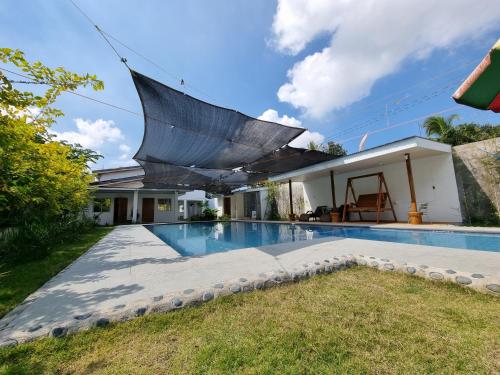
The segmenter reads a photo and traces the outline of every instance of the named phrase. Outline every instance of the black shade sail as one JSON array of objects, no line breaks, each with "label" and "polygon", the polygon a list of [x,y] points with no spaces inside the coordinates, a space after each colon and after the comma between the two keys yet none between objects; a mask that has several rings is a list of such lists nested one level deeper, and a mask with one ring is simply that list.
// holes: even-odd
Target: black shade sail
[{"label": "black shade sail", "polygon": [[201,189],[211,192],[226,192],[239,187],[264,180],[271,175],[288,171],[330,159],[330,155],[317,151],[312,151],[285,146],[304,132],[304,128],[292,127],[256,119],[231,109],[227,109],[204,102],[167,86],[141,74],[131,70],[131,74],[142,104],[144,114],[145,130],[142,143],[134,158],[145,170],[144,185],[188,189]]}]

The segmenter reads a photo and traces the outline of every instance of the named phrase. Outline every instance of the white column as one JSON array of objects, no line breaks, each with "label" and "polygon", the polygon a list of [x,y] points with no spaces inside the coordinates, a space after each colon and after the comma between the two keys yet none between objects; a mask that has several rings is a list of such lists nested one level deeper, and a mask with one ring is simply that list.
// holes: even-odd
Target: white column
[{"label": "white column", "polygon": [[184,219],[187,219],[188,217],[188,213],[187,200],[182,201],[184,202],[184,211],[183,215]]},{"label": "white column", "polygon": [[174,222],[177,222],[178,220],[179,215],[178,200],[178,193],[176,190],[174,193],[174,211],[175,215]]},{"label": "white column", "polygon": [[138,190],[134,190],[133,201],[133,206],[132,219],[132,223],[136,223],[137,222],[138,206]]}]

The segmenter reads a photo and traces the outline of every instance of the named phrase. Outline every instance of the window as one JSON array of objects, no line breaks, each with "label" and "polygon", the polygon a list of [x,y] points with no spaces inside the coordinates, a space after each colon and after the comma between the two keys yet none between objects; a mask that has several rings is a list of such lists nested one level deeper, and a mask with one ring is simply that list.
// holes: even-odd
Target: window
[{"label": "window", "polygon": [[171,211],[171,199],[169,198],[161,198],[163,199],[158,199],[158,211]]},{"label": "window", "polygon": [[95,198],[94,201],[93,207],[93,211],[97,213],[108,212],[110,211],[111,203],[111,199],[109,198]]}]

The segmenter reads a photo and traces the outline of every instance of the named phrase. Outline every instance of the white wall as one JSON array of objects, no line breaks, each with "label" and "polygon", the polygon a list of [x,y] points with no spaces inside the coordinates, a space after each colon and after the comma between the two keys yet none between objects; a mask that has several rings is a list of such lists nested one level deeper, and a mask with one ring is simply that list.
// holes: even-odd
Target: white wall
[{"label": "white wall", "polygon": [[[162,192],[143,192],[139,191],[138,202],[138,215],[139,222],[141,222],[142,216],[142,198],[155,198],[154,207],[154,222],[170,222],[178,220],[178,203],[175,198],[175,194],[172,192],[160,193]],[[111,206],[109,212],[100,213],[98,220],[99,225],[113,225],[114,205],[114,198],[122,197],[128,199],[127,212],[127,219],[132,221],[133,197],[133,192],[125,192],[98,192],[94,194],[96,198],[111,198]],[[172,210],[163,212],[158,210],[158,198],[171,198]],[[93,206],[91,203],[86,214],[90,217],[94,217]]]},{"label": "white wall", "polygon": [[[461,222],[460,208],[453,164],[451,154],[444,154],[438,156],[416,159],[412,159],[412,166],[417,200],[417,204],[428,203],[428,210],[423,218],[425,222]],[[335,174],[335,187],[337,206],[343,205],[347,178],[349,177],[378,172],[383,172],[395,209],[398,221],[407,221],[407,213],[410,202],[410,195],[405,161],[347,173]],[[315,179],[303,182],[306,209],[314,209],[318,206],[323,205],[332,206],[329,175]],[[378,189],[377,177],[367,179],[355,180],[354,187],[356,194],[376,193]],[[392,219],[391,213],[385,212],[381,218],[388,220]],[[371,220],[375,218],[374,214],[365,214],[364,218]],[[354,220],[359,219],[355,213]],[[352,198],[348,201],[352,202]]]},{"label": "white wall", "polygon": [[96,222],[100,225],[113,225],[114,205],[114,198],[127,198],[128,202],[127,209],[127,219],[130,220],[132,219],[133,197],[133,192],[98,192],[93,196],[96,198],[107,198],[111,199],[111,204],[109,212],[97,213],[94,214],[93,208],[93,204],[90,203],[87,213],[88,216],[92,218],[96,215],[99,215]]},{"label": "white wall", "polygon": [[[139,192],[138,207],[139,223],[142,219],[142,198],[154,198],[154,222],[173,222],[178,220],[178,203],[175,198],[175,194],[172,192],[165,193],[147,192]],[[158,198],[171,198],[171,211],[158,211]]]},{"label": "white wall", "polygon": [[244,216],[244,202],[243,195],[242,193],[238,193],[231,196],[231,218],[243,218]]}]

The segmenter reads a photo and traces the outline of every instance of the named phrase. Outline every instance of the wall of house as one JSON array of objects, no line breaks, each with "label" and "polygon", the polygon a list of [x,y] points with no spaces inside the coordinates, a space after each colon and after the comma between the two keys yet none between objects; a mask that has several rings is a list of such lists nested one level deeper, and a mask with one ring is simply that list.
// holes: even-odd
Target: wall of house
[{"label": "wall of house", "polygon": [[[138,222],[141,222],[142,214],[142,198],[154,198],[155,200],[154,209],[155,207],[154,216],[154,222],[172,222],[178,220],[178,203],[175,199],[175,194],[170,192],[164,193],[150,192],[139,192],[138,201]],[[128,199],[127,210],[127,219],[132,221],[133,199],[133,192],[101,192],[103,191],[94,193],[96,198],[111,198],[111,204],[109,212],[98,213],[94,213],[92,202],[87,211],[87,215],[90,217],[96,217],[97,221],[99,225],[113,225],[114,205],[114,198],[124,197]],[[172,210],[163,212],[158,210],[158,198],[170,198],[172,203]]]},{"label": "wall of house", "polygon": [[88,208],[87,213],[88,217],[96,218],[98,225],[113,225],[114,207],[114,198],[127,198],[128,202],[127,209],[127,219],[130,220],[132,219],[133,197],[133,192],[98,192],[93,195],[97,198],[107,198],[111,199],[111,204],[109,212],[95,213],[94,214],[93,205],[91,202]]},{"label": "wall of house", "polygon": [[[138,207],[138,220],[140,223],[142,216],[142,198],[155,198],[154,207],[154,222],[160,223],[163,222],[173,222],[178,220],[178,203],[176,199],[174,193],[162,193],[150,192],[152,193],[144,192],[139,192]],[[158,211],[158,199],[162,198],[171,198],[171,211]]]},{"label": "wall of house", "polygon": [[231,196],[231,218],[239,219],[244,217],[244,203],[243,194],[241,193],[237,193]]},{"label": "wall of house", "polygon": [[[412,159],[412,165],[417,201],[418,205],[426,204],[427,208],[424,212],[424,222],[462,222],[459,201],[451,153],[437,156],[417,159]],[[337,206],[344,204],[346,186],[348,177],[362,175],[382,171],[384,175],[394,206],[398,221],[407,221],[407,213],[410,202],[410,196],[405,161],[394,163],[348,173],[335,174],[335,189]],[[314,210],[317,206],[326,205],[332,207],[329,175],[315,179],[303,182],[305,210]],[[356,194],[376,193],[378,189],[377,177],[367,179],[355,180],[354,185]],[[382,219],[391,220],[393,216],[387,212],[383,214]],[[369,220],[375,219],[375,214],[365,214],[364,219]],[[352,197],[348,202],[353,202]],[[357,214],[353,218],[358,219]]]}]

